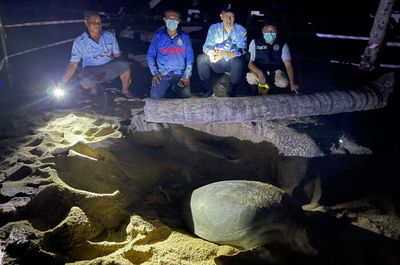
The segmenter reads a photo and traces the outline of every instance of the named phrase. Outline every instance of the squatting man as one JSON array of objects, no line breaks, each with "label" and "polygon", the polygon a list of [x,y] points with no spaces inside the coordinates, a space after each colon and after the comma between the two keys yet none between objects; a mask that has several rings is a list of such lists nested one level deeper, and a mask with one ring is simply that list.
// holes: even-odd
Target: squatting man
[{"label": "squatting man", "polygon": [[[264,21],[262,29],[262,38],[253,39],[250,43],[249,47],[250,59],[248,65],[250,71],[246,76],[247,82],[254,87],[253,92],[254,94],[261,93],[256,87],[268,84],[275,89],[280,88],[285,88],[289,87],[292,92],[298,93],[299,87],[296,83],[289,48],[287,44],[278,38],[278,29],[276,23],[269,21]],[[287,77],[285,71],[286,69]]]},{"label": "squatting man", "polygon": [[121,59],[121,54],[119,46],[115,36],[112,32],[102,30],[102,22],[98,13],[93,11],[84,12],[84,23],[87,30],[74,40],[72,49],[70,62],[62,80],[59,85],[63,87],[67,84],[77,70],[78,66],[81,61],[83,69],[79,74],[80,83],[83,88],[88,89],[90,94],[97,95],[98,84],[104,82],[112,80],[119,76],[121,80],[122,86],[121,92],[125,97],[129,98],[133,97],[129,91],[129,87],[131,83],[131,72],[129,63]]}]

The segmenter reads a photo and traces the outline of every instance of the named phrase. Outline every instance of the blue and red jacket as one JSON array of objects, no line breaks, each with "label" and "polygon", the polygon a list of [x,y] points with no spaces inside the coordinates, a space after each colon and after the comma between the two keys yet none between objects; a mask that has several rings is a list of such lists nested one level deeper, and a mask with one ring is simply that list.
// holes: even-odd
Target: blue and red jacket
[{"label": "blue and red jacket", "polygon": [[159,74],[163,75],[172,74],[182,75],[183,77],[190,78],[192,72],[194,57],[189,34],[182,31],[178,31],[178,35],[172,38],[168,35],[167,31],[164,27],[156,31],[152,39],[147,55],[147,63],[153,76]]}]

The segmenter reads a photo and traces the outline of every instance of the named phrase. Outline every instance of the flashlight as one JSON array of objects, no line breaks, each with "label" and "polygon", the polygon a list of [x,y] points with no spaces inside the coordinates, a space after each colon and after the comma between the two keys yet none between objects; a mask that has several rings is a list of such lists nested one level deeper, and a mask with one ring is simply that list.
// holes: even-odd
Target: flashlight
[{"label": "flashlight", "polygon": [[65,93],[64,89],[60,87],[55,87],[57,88],[54,88],[53,92],[53,96],[59,99],[63,98],[65,94]]}]

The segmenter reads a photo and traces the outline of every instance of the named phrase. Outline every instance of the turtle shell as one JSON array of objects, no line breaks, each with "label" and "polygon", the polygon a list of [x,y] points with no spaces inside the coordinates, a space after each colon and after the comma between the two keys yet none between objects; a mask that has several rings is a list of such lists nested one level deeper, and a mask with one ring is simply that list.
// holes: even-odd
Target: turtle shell
[{"label": "turtle shell", "polygon": [[297,208],[288,194],[284,191],[272,185],[255,181],[237,180],[231,180],[212,183],[201,187],[193,191],[190,198],[190,206],[189,223],[193,230],[194,234],[202,238],[215,243],[231,245],[246,249],[251,249],[274,240],[273,237],[279,234],[283,236],[288,229],[288,222],[291,218],[291,209]]}]

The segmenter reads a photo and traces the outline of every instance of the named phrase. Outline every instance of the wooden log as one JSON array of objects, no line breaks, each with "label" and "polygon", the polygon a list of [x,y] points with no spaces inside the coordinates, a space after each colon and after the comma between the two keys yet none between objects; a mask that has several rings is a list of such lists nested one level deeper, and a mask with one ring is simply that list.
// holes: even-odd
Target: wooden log
[{"label": "wooden log", "polygon": [[146,122],[152,122],[182,124],[215,123],[235,123],[264,120],[270,120],[319,115],[326,115],[347,112],[376,109],[386,106],[389,95],[393,91],[395,78],[393,72],[383,76],[369,86],[361,87],[360,89],[348,91],[337,90],[328,92],[305,95],[275,95],[251,97],[223,98],[202,98],[147,100],[144,109]]}]

